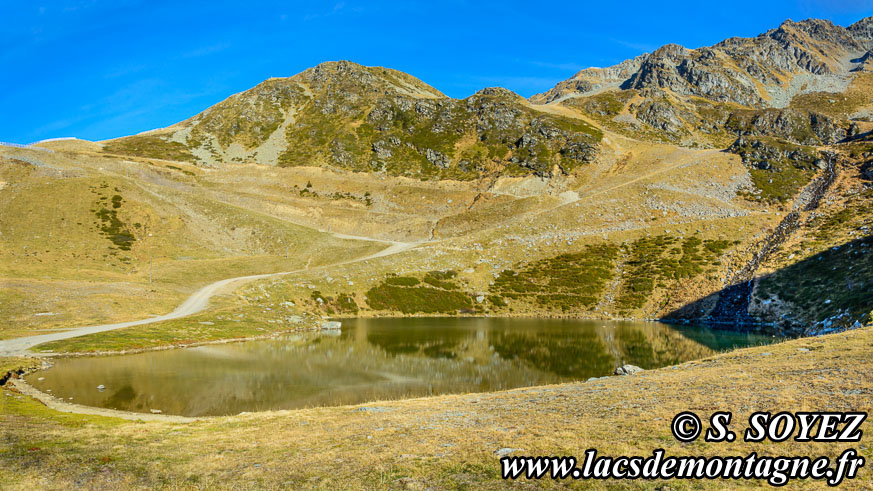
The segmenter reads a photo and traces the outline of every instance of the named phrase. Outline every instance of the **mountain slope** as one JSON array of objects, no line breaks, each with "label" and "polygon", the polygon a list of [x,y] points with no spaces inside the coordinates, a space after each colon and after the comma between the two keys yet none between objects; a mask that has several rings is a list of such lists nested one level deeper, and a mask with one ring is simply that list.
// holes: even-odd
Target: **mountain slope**
[{"label": "mountain slope", "polygon": [[778,28],[753,38],[731,38],[713,46],[691,50],[675,44],[666,45],[653,52],[605,69],[586,69],[547,92],[533,96],[531,101],[543,103],[589,94],[606,88],[635,89],[665,89],[679,95],[703,97],[712,101],[727,102],[756,107],[785,107],[793,95],[837,87],[845,83],[844,77],[854,70],[863,69],[864,58],[873,47],[873,16],[844,28],[823,20],[812,19],[799,22],[786,21]]},{"label": "mountain slope", "polygon": [[[795,330],[851,310],[841,322],[869,319],[870,307],[861,293],[870,280],[870,269],[857,266],[845,254],[825,254],[819,247],[838,247],[869,236],[870,136],[873,131],[873,74],[866,72],[871,22],[868,18],[846,29],[821,21],[790,22],[757,38],[728,40],[711,48],[688,50],[672,45],[611,68],[583,71],[553,102],[527,101],[506,89],[488,88],[462,100],[451,99],[417,79],[397,71],[342,62],[325,63],[289,78],[270,79],[172,127],[89,146],[79,142],[48,143],[38,150],[8,149],[0,153],[70,172],[88,171],[89,178],[118,190],[96,199],[86,186],[74,191],[84,200],[102,199],[99,206],[82,212],[91,224],[64,241],[82,252],[102,282],[120,273],[143,282],[143,260],[150,252],[145,229],[124,230],[113,220],[132,224],[165,215],[180,217],[175,234],[162,233],[161,261],[180,285],[195,256],[202,265],[226,264],[228,277],[241,275],[236,269],[264,266],[267,271],[289,259],[310,265],[309,247],[289,248],[285,228],[308,227],[307,243],[317,247],[321,231],[419,244],[402,254],[322,272],[304,273],[275,284],[272,296],[327,316],[349,309],[362,315],[392,315],[427,312],[628,318],[749,319],[773,322],[788,304],[799,313],[781,324]],[[36,222],[19,223],[29,207],[72,182],[64,177],[51,189],[29,185],[28,173],[18,172],[2,176],[10,211],[1,216],[19,232]],[[38,234],[13,235],[3,231],[14,266],[5,276],[31,281],[46,270],[30,259],[44,241]],[[825,308],[815,294],[826,287],[825,264],[833,271],[851,271],[851,279]],[[810,271],[823,275],[795,296],[786,291]],[[109,237],[123,242],[128,234],[134,239],[128,250],[104,252]],[[257,300],[265,285],[255,285],[245,297]],[[851,203],[851,217],[829,203]],[[782,255],[797,239],[811,243]],[[56,264],[68,260],[48,247]],[[215,218],[224,214],[240,217],[227,222]],[[116,211],[113,200],[116,193],[124,198]],[[826,229],[828,242],[815,235]],[[35,285],[24,296],[38,296]],[[179,293],[168,286],[166,298]]]},{"label": "mountain slope", "polygon": [[[686,146],[725,148],[738,136],[774,136],[796,144],[813,145],[834,143],[859,131],[848,119],[870,121],[873,114],[873,94],[870,90],[873,75],[868,72],[873,41],[871,17],[844,28],[823,20],[787,21],[778,28],[753,38],[731,38],[713,46],[690,50],[677,45],[667,45],[653,52],[605,69],[586,69],[547,92],[533,96],[530,101],[539,104],[561,104],[583,113],[605,127],[629,136],[649,141],[663,141]],[[834,100],[833,93],[846,94],[839,100]]]},{"label": "mountain slope", "polygon": [[594,159],[601,132],[577,119],[536,112],[524,99],[505,89],[485,89],[464,100],[453,100],[408,74],[379,67],[366,67],[349,62],[327,62],[289,78],[267,80],[254,88],[234,96],[181,123],[169,128],[106,143],[107,152],[192,161],[208,165],[231,163],[257,163],[284,166],[320,166],[422,178],[472,179],[487,175],[548,175],[567,172]]}]

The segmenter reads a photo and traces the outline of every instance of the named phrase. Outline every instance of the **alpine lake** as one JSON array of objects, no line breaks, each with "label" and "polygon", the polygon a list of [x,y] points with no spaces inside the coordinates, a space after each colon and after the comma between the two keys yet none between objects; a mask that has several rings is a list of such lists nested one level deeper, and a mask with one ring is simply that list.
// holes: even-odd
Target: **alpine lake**
[{"label": "alpine lake", "polygon": [[153,412],[189,416],[229,415],[244,412],[355,404],[445,394],[497,391],[521,387],[562,383],[612,375],[615,368],[629,363],[648,370],[702,358],[721,351],[774,342],[776,337],[691,326],[675,326],[652,322],[499,318],[375,318],[341,319],[342,329],[285,335],[277,338],[120,355],[57,358],[51,368],[27,376],[28,383],[63,400],[77,404],[144,413]]}]

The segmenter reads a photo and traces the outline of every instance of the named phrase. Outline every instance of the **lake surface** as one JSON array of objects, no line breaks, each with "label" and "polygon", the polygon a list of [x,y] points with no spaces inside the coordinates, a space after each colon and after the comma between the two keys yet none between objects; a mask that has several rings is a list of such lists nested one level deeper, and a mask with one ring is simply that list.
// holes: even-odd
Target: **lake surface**
[{"label": "lake surface", "polygon": [[315,332],[289,335],[275,339],[184,348],[127,355],[56,359],[53,368],[29,375],[26,380],[37,388],[78,404],[139,412],[158,410],[168,414],[195,416],[236,414],[241,412],[364,403],[371,401],[453,393],[483,392],[587,379],[611,374],[618,365],[631,364],[650,369],[705,357],[721,350],[773,342],[774,337],[645,322],[472,318],[405,318],[401,319],[345,319],[340,332]]}]

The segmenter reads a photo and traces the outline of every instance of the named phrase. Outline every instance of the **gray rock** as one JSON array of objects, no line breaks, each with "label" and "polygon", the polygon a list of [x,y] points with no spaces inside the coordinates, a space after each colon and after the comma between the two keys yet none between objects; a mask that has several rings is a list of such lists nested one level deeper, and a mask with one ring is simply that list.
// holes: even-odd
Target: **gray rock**
[{"label": "gray rock", "polygon": [[326,321],[321,324],[320,329],[325,330],[337,330],[341,329],[341,322],[337,321]]},{"label": "gray rock", "polygon": [[500,456],[504,456],[510,454],[514,452],[519,452],[524,450],[522,449],[518,449],[505,447],[499,449],[494,452],[495,455]]},{"label": "gray rock", "polygon": [[389,149],[387,144],[383,141],[377,141],[372,144],[372,149],[378,158],[383,159],[387,159],[393,157],[393,152]]},{"label": "gray rock", "polygon": [[388,412],[393,411],[393,408],[383,407],[371,407],[363,406],[356,409],[356,411],[361,412],[368,412],[375,413]]},{"label": "gray rock", "polygon": [[425,155],[428,161],[437,166],[444,169],[449,167],[450,163],[450,159],[444,154],[438,151],[428,148],[425,153]]},{"label": "gray rock", "polygon": [[641,368],[633,365],[626,364],[615,369],[614,374],[617,375],[631,375],[645,370]]}]

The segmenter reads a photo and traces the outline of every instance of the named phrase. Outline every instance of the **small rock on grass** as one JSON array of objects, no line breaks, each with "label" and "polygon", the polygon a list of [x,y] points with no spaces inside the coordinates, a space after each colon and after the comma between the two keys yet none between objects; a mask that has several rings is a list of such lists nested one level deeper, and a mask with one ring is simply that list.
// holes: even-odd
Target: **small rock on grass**
[{"label": "small rock on grass", "polygon": [[356,409],[356,411],[363,412],[388,412],[393,410],[392,408],[384,407],[370,407],[364,406]]},{"label": "small rock on grass", "polygon": [[524,450],[522,449],[518,449],[505,447],[499,449],[494,452],[496,456],[504,456],[510,454],[514,452],[519,452]]},{"label": "small rock on grass", "polygon": [[631,375],[638,372],[645,371],[642,368],[632,365],[627,364],[622,366],[615,369],[614,374],[617,375]]}]

